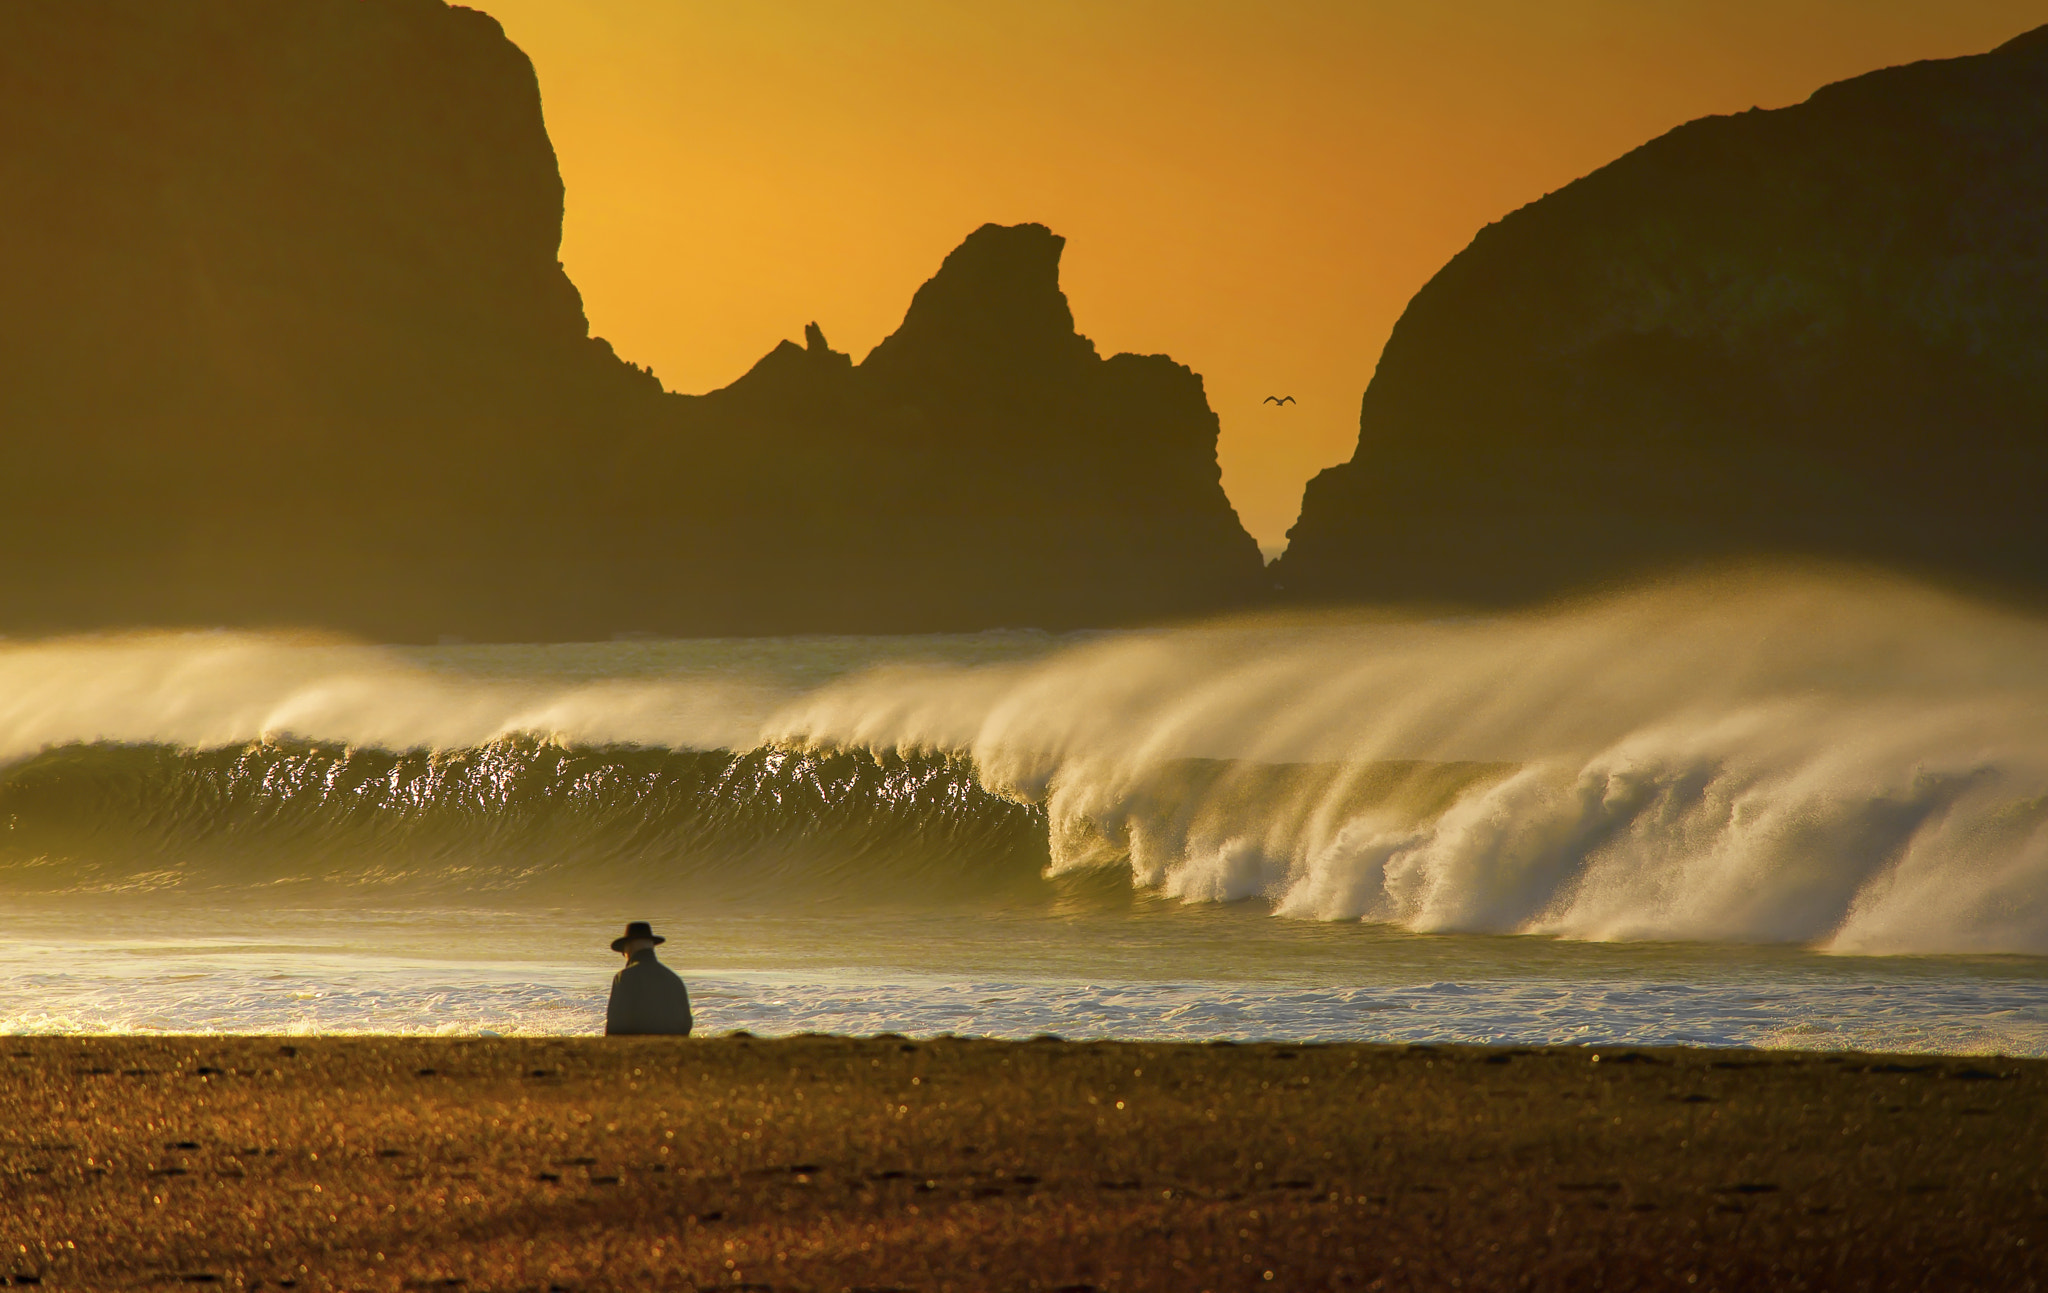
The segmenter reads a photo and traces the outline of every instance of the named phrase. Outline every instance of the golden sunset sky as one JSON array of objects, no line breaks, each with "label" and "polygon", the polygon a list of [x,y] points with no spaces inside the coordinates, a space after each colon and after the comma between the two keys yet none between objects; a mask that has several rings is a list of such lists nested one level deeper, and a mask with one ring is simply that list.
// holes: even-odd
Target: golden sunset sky
[{"label": "golden sunset sky", "polygon": [[[1281,544],[1309,475],[1352,454],[1359,400],[1389,331],[1410,296],[1482,226],[1694,116],[1795,103],[1822,84],[1890,64],[1983,51],[2048,19],[2047,0],[1728,0],[813,0],[476,0],[532,58],[568,192],[563,257],[598,335],[684,393],[722,387],[811,319],[856,360],[898,324],[913,292],[967,233],[984,222],[1043,222],[1068,238],[1062,278],[1079,326],[1103,351],[1166,352],[1201,373],[1221,422],[1224,483],[1245,524],[1270,552]],[[1293,394],[1294,407],[1263,406],[1266,394]]]}]

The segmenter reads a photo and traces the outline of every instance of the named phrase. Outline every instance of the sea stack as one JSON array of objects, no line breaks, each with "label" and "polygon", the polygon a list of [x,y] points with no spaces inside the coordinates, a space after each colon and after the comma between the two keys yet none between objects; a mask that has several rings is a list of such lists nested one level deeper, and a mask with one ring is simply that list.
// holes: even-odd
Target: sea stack
[{"label": "sea stack", "polygon": [[0,471],[14,488],[0,516],[0,633],[27,634],[149,626],[309,626],[384,640],[557,640],[651,633],[877,632],[1121,624],[1199,613],[1256,595],[1264,574],[1219,485],[1213,418],[1196,375],[1163,357],[1100,357],[1076,330],[1057,281],[1061,240],[1038,225],[975,232],[919,295],[900,331],[857,368],[815,325],[723,392],[679,397],[593,336],[558,255],[564,196],[532,66],[488,15],[430,0],[20,1],[0,8]]},{"label": "sea stack", "polygon": [[1755,556],[1851,559],[2033,594],[2048,590],[2048,526],[2040,518],[2048,465],[2048,28],[1984,55],[1892,68],[1826,87],[1795,107],[1695,120],[1486,228],[1415,297],[1393,332],[1363,402],[1355,457],[1312,480],[1276,575],[1289,599],[1507,604],[1679,567]]},{"label": "sea stack", "polygon": [[[1217,423],[1197,374],[1163,355],[1102,357],[1076,327],[1057,275],[1064,240],[1042,225],[985,226],[970,235],[916,294],[901,326],[857,365],[809,328],[805,348],[786,342],[731,387],[682,403],[678,436],[660,441],[622,481],[690,481],[692,463],[724,462],[670,514],[716,554],[693,596],[718,619],[791,631],[829,626],[873,632],[1133,623],[1242,605],[1263,591],[1261,559],[1222,491],[1216,456]],[[721,471],[745,477],[745,487],[724,493]],[[680,532],[652,550],[689,542]]]}]

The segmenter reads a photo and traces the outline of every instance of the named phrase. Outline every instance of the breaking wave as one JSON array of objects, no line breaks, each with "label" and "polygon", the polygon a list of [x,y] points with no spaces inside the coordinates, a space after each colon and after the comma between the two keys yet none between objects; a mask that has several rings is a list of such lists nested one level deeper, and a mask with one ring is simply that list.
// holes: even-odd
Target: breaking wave
[{"label": "breaking wave", "polygon": [[1839,952],[2048,952],[2048,623],[1916,585],[1837,570],[1695,580],[1520,616],[1472,620],[1337,617],[1227,623],[1048,644],[1039,657],[992,664],[890,664],[800,683],[729,670],[608,678],[601,646],[571,681],[481,675],[376,649],[219,634],[50,642],[0,649],[0,881],[11,890],[301,883],[594,887],[669,882],[776,902],[863,895],[1044,898],[1066,876],[1125,874],[1133,886],[1190,902],[1263,900],[1280,916],[1577,938],[1796,943]]}]

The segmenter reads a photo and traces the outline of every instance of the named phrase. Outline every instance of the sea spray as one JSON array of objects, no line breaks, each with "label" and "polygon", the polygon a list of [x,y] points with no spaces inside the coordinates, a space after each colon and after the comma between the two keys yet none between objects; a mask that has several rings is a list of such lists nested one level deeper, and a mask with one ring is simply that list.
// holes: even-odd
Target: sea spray
[{"label": "sea spray", "polygon": [[[796,701],[767,728],[770,739],[814,745],[949,751],[971,758],[987,782],[1046,803],[1056,868],[1128,864],[1136,881],[1196,900],[1263,898],[1281,915],[1388,922],[1417,930],[1557,934],[1575,938],[1792,942],[1845,952],[2048,952],[2048,623],[1898,580],[1830,570],[1700,579],[1514,617],[1474,620],[1328,619],[1237,623],[1117,637],[993,674],[983,671],[886,671],[847,680]],[[1191,758],[1223,765],[1198,794],[1175,793]]]},{"label": "sea spray", "polygon": [[799,675],[724,667],[614,669],[622,643],[558,649],[577,669],[505,669],[502,647],[421,653],[227,633],[21,643],[0,650],[0,754],[15,760],[1,789],[0,887],[33,890],[308,882],[596,894],[663,886],[750,901],[916,892],[959,902],[1050,900],[1056,878],[1123,873],[1138,888],[1187,902],[1253,900],[1288,918],[1373,921],[1415,930],[1553,934],[1575,939],[1794,943],[1843,952],[2048,952],[2048,623],[1901,581],[1832,570],[1692,580],[1523,615],[1471,620],[1349,615],[1230,622],[984,650],[937,638],[855,653],[833,639],[789,645],[846,665]]},{"label": "sea spray", "polygon": [[757,678],[719,676],[678,679],[485,677],[421,667],[408,652],[319,639],[248,633],[129,633],[0,645],[0,760],[16,759],[55,745],[97,741],[217,748],[282,736],[399,750],[479,746],[507,736],[535,734],[585,744],[629,743],[695,749],[751,745],[760,716],[788,694]]}]

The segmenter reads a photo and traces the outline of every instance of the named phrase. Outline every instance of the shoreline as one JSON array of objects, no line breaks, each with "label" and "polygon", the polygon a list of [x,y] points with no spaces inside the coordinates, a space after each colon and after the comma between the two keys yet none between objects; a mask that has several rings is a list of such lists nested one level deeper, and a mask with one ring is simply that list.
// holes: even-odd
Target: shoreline
[{"label": "shoreline", "polygon": [[1547,1048],[727,1036],[692,1039],[214,1036],[10,1036],[0,1049],[0,1278],[60,1289],[201,1285],[242,1288],[1248,1289],[1253,1288],[2023,1288],[2048,1283],[2048,1060],[1719,1049]]}]

